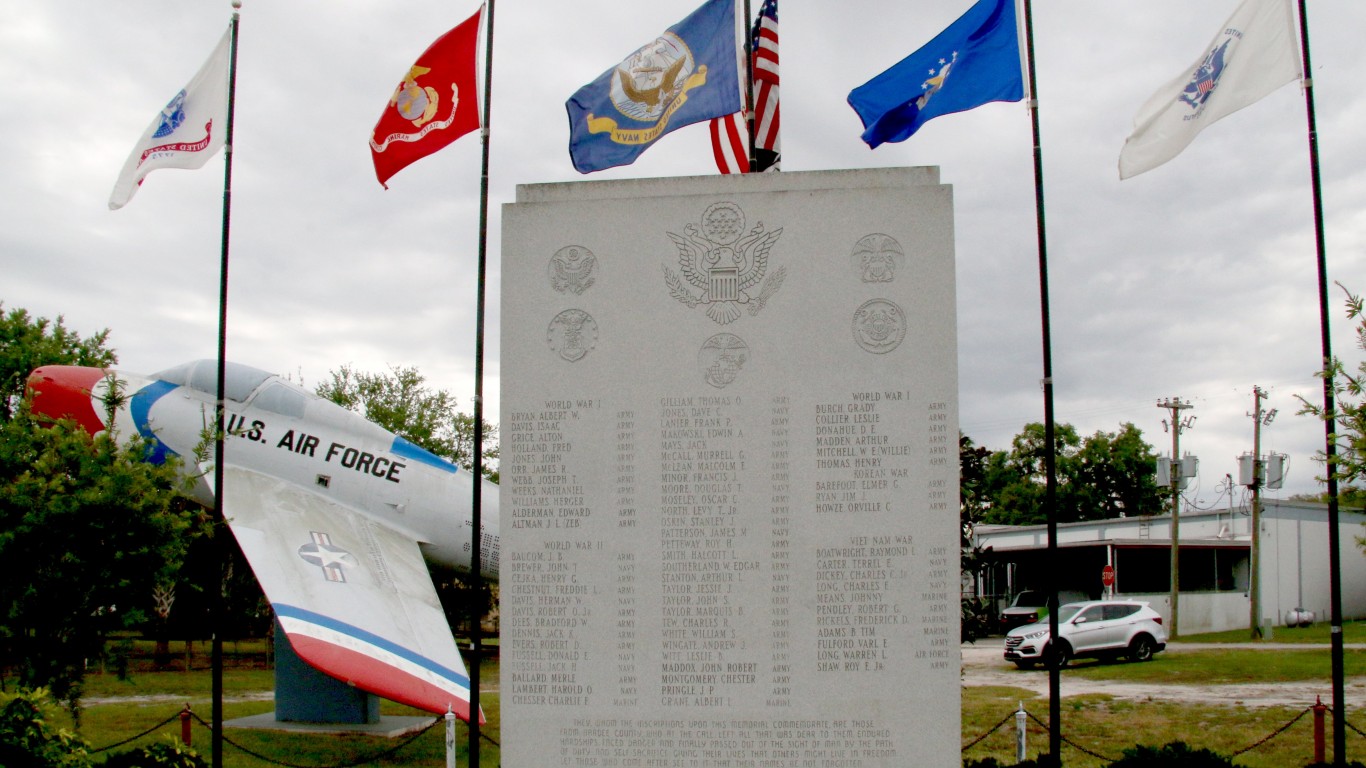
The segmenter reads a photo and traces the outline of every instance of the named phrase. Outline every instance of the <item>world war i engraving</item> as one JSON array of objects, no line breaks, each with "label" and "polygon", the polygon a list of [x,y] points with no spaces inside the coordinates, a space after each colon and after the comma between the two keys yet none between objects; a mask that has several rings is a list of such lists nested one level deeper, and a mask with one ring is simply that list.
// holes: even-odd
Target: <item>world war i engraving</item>
[{"label": "world war i engraving", "polygon": [[527,185],[503,211],[500,389],[502,551],[500,677],[503,758],[509,766],[841,766],[848,768],[959,765],[957,360],[952,195],[932,168]]}]

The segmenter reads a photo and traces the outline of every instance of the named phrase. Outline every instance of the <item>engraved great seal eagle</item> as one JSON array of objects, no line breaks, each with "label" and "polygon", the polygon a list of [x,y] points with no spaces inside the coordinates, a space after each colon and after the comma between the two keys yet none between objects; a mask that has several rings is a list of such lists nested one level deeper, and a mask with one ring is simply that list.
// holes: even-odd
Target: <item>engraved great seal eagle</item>
[{"label": "engraved great seal eagle", "polygon": [[[666,233],[677,249],[679,270],[683,278],[664,266],[665,281],[672,297],[690,307],[705,305],[707,316],[719,324],[728,324],[741,317],[741,305],[748,305],[751,315],[756,315],[781,285],[786,273],[784,268],[779,268],[766,280],[769,252],[782,234],[782,227],[766,233],[762,221],[745,233],[745,215],[736,203],[718,201],[703,212],[699,224],[689,223],[683,228],[684,234]],[[700,296],[687,285],[700,289]]]}]

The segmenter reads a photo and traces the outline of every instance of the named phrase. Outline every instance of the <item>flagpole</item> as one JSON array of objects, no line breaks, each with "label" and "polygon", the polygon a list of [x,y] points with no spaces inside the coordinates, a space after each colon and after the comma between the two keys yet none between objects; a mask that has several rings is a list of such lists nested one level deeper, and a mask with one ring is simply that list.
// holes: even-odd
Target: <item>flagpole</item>
[{"label": "flagpole", "polygon": [[744,92],[746,116],[746,121],[748,129],[748,162],[750,172],[754,172],[757,167],[756,154],[754,87],[754,37],[751,19],[751,9],[750,0],[744,0],[743,4],[744,14],[744,45],[746,69],[745,87]]},{"label": "flagpole", "polygon": [[475,391],[473,409],[473,435],[472,458],[473,487],[472,494],[471,568],[474,597],[471,608],[470,699],[469,703],[468,762],[470,768],[478,768],[480,728],[479,686],[481,651],[481,599],[483,582],[481,569],[483,450],[483,382],[489,188],[490,141],[494,0],[487,0],[484,87],[481,127],[481,148],[480,213],[477,278],[475,361]]},{"label": "flagpole", "polygon": [[233,12],[230,24],[229,80],[226,125],[224,131],[224,177],[221,228],[219,304],[219,318],[217,348],[216,415],[214,478],[214,508],[216,513],[214,537],[217,560],[217,582],[210,600],[212,608],[211,630],[212,706],[211,765],[215,768],[221,768],[223,756],[223,684],[222,627],[224,623],[224,572],[228,552],[223,501],[225,418],[225,371],[232,171],[236,68],[241,0],[232,0]]},{"label": "flagpole", "polygon": [[1342,629],[1339,513],[1335,429],[1335,387],[1332,364],[1325,234],[1323,221],[1321,181],[1305,0],[1298,1],[1304,93],[1305,97],[1316,247],[1322,360],[1323,364],[1323,409],[1325,429],[1325,456],[1328,503],[1332,681],[1334,764],[1340,767],[1346,765],[1344,682],[1344,643]]},{"label": "flagpole", "polygon": [[[1044,452],[1046,481],[1045,508],[1047,523],[1047,550],[1049,563],[1058,563],[1056,500],[1057,491],[1054,400],[1051,349],[1051,326],[1047,266],[1047,247],[1042,160],[1035,71],[1031,0],[1023,0],[1028,88],[1027,104],[1031,120],[1036,212],[1036,224],[1041,311],[1045,444]],[[1049,662],[1049,753],[1056,764],[1060,764],[1060,666]],[[1055,568],[1048,568],[1047,573],[1050,638],[1059,638],[1058,613],[1058,588]]]}]

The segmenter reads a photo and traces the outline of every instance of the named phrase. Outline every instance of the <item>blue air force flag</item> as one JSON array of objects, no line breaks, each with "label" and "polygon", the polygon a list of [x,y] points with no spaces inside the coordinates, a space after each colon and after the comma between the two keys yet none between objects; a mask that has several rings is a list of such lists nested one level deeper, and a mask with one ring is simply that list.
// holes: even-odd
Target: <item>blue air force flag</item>
[{"label": "blue air force flag", "polygon": [[848,101],[866,127],[862,139],[873,149],[885,142],[899,142],[910,138],[926,121],[942,115],[966,111],[993,101],[1020,101],[1023,97],[1023,83],[1015,0],[978,0],[971,8],[927,44],[849,94]]},{"label": "blue air force flag", "polygon": [[736,38],[738,26],[733,0],[708,0],[700,8],[582,88],[566,102],[570,128],[569,152],[576,171],[587,173],[632,163],[659,138],[677,128],[740,111],[742,107]]}]

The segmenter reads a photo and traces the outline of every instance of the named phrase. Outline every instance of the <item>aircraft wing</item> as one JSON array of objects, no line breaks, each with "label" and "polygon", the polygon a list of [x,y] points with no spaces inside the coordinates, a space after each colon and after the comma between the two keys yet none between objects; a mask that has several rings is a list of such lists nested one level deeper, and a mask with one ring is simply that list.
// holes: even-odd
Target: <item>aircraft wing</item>
[{"label": "aircraft wing", "polygon": [[442,715],[450,708],[462,720],[469,720],[469,681],[416,540],[302,487],[242,467],[224,467],[224,507],[229,524],[298,656],[324,673],[383,697]]}]

